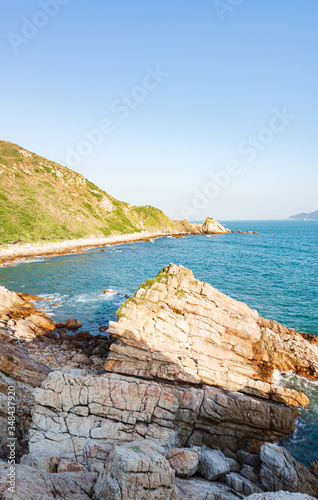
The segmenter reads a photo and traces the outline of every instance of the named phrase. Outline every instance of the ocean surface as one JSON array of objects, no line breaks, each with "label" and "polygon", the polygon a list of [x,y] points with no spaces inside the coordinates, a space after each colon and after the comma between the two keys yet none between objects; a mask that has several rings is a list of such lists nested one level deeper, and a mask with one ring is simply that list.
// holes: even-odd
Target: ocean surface
[{"label": "ocean surface", "polygon": [[[40,303],[42,308],[56,321],[62,321],[72,317],[80,320],[85,330],[96,334],[100,325],[107,325],[109,320],[115,320],[117,307],[148,278],[154,277],[163,267],[171,262],[184,265],[192,270],[196,278],[207,282],[216,288],[234,298],[247,303],[251,307],[257,309],[262,316],[276,320],[293,329],[318,336],[318,221],[222,221],[229,229],[258,231],[261,235],[247,234],[235,234],[204,236],[188,236],[178,239],[170,237],[158,238],[151,242],[132,243],[109,247],[85,250],[81,253],[50,258],[40,257],[33,261],[26,261],[8,268],[0,268],[0,284],[11,290],[38,295],[53,301]],[[312,401],[312,407],[304,410],[297,422],[296,433],[284,443],[297,459],[308,465],[309,461],[318,458],[318,384],[291,375],[283,379],[284,384],[293,387],[303,387]],[[104,288],[113,291],[104,295]]]}]

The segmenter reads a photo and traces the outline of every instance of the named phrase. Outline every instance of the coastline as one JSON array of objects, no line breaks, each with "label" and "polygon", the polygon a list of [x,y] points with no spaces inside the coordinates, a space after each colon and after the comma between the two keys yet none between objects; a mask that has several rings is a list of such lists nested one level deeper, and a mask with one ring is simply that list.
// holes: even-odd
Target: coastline
[{"label": "coastline", "polygon": [[94,247],[103,247],[107,245],[111,246],[120,244],[144,241],[148,241],[154,238],[169,236],[180,237],[190,234],[199,234],[194,232],[156,232],[142,231],[142,232],[118,235],[101,238],[93,237],[74,240],[64,240],[59,242],[37,243],[31,243],[11,245],[6,248],[0,250],[0,267],[5,263],[11,263],[19,259],[28,257],[64,255],[76,251],[80,253],[82,249]]}]

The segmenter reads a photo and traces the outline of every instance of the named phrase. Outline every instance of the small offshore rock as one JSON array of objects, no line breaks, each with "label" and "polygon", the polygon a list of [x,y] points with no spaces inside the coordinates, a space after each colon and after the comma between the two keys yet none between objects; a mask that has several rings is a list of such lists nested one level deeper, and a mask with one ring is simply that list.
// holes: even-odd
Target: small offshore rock
[{"label": "small offshore rock", "polygon": [[75,330],[82,327],[82,323],[78,320],[70,318],[68,320],[66,325],[67,329],[71,330]]}]

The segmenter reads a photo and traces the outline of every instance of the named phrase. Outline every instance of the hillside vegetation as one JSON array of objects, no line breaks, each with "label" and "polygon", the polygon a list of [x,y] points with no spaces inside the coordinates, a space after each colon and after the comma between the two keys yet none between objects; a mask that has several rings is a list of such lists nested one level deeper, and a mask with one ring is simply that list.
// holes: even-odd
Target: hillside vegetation
[{"label": "hillside vegetation", "polygon": [[78,173],[26,150],[12,143],[0,141],[0,245],[6,244],[75,239],[89,236],[102,237],[118,234],[125,234],[146,230],[154,232],[176,232],[191,231],[191,225],[186,221],[173,221],[160,210],[150,206],[136,207],[120,201],[111,196]]}]

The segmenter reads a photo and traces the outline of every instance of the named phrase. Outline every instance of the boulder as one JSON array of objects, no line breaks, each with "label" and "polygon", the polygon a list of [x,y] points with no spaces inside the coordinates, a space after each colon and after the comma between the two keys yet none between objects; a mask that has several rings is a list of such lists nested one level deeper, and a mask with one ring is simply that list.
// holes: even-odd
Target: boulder
[{"label": "boulder", "polygon": [[74,319],[68,319],[67,323],[66,325],[67,329],[71,330],[75,330],[82,327],[82,323],[78,320]]},{"label": "boulder", "polygon": [[210,481],[214,481],[218,479],[226,474],[230,472],[230,465],[228,460],[220,450],[211,450],[205,447],[201,451],[199,466],[199,471],[202,476],[206,479]]},{"label": "boulder", "polygon": [[296,461],[289,452],[285,449],[276,445],[267,443],[262,446],[260,455],[262,463],[260,475],[262,484],[265,490],[274,492],[282,490],[290,492],[303,493],[318,498],[318,478],[308,469],[302,464]]},{"label": "boulder", "polygon": [[33,305],[31,305],[25,300],[16,293],[8,290],[4,287],[0,285],[0,316],[6,312],[12,310],[17,307],[26,307],[30,306],[31,309]]},{"label": "boulder", "polygon": [[204,222],[202,226],[202,232],[205,234],[221,234],[230,233],[231,231],[222,226],[219,222],[214,219],[210,217],[207,217]]},{"label": "boulder", "polygon": [[311,337],[289,330],[278,323],[260,318],[257,312],[246,305],[224,295],[210,285],[196,280],[189,269],[171,264],[163,269],[153,280],[147,280],[130,300],[126,301],[118,312],[118,322],[111,322],[107,332],[118,339],[112,344],[105,365],[106,370],[123,374],[185,383],[217,385],[229,389],[287,404],[296,406],[310,403],[308,399],[303,393],[276,385],[273,368],[280,370],[292,370],[299,374],[318,379],[318,345]]},{"label": "boulder", "polygon": [[37,335],[34,329],[35,327],[34,323],[30,321],[26,320],[18,320],[15,327],[15,335],[20,338],[22,338],[28,341],[31,341],[35,339]]},{"label": "boulder", "polygon": [[14,500],[47,500],[55,499],[66,500],[88,500],[92,498],[94,483],[96,482],[97,474],[92,472],[78,472],[59,474],[51,474],[42,470],[37,470],[32,467],[24,465],[15,465],[16,479],[11,486],[15,485],[14,493],[8,489],[9,484],[7,475],[10,471],[10,465],[4,463],[0,463],[0,498],[3,500],[9,500],[14,498]]},{"label": "boulder", "polygon": [[244,465],[244,467],[239,471],[241,475],[250,480],[257,483],[260,481],[260,478],[256,471],[252,466],[248,465]]},{"label": "boulder", "polygon": [[195,477],[190,479],[183,479],[177,478],[176,483],[179,493],[179,500],[238,500],[242,498],[242,496],[237,496],[228,486],[223,483],[217,482],[212,482],[199,478]]},{"label": "boulder", "polygon": [[245,496],[250,495],[254,493],[259,493],[263,492],[263,489],[253,482],[239,474],[235,472],[232,472],[226,475],[226,484],[236,492]]},{"label": "boulder", "polygon": [[171,448],[166,455],[170,465],[175,471],[177,477],[188,477],[193,476],[197,472],[199,464],[199,460],[200,452],[192,449],[178,448]]},{"label": "boulder", "polygon": [[177,500],[178,496],[176,487],[174,470],[170,466],[168,460],[160,453],[155,445],[141,441],[135,441],[128,444],[116,445],[110,453],[105,469],[101,474],[95,487],[95,497],[101,500],[157,500],[161,499],[170,500]]},{"label": "boulder", "polygon": [[29,356],[27,351],[21,347],[10,344],[12,343],[1,342],[0,347],[0,371],[10,377],[15,381],[20,381],[25,385],[33,388],[39,386],[45,379],[52,370],[48,367],[36,362]]},{"label": "boulder", "polygon": [[29,320],[33,322],[37,327],[47,331],[51,331],[55,330],[56,326],[55,322],[45,315],[33,314],[29,316]]},{"label": "boulder", "polygon": [[77,353],[76,355],[72,357],[72,362],[74,362],[84,364],[89,364],[90,362],[89,358],[85,355],[80,353]]}]

